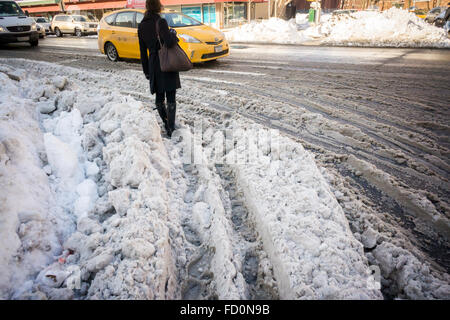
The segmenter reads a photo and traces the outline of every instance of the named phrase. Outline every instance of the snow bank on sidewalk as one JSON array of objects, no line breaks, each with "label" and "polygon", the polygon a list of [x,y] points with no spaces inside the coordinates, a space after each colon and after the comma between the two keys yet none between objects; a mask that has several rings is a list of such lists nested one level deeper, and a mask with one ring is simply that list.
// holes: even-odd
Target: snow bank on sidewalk
[{"label": "snow bank on sidewalk", "polygon": [[[392,177],[387,174],[343,154],[328,153],[327,157],[317,161],[338,163],[339,170],[324,166],[319,169],[344,210],[347,219],[351,224],[352,235],[365,246],[365,254],[371,266],[379,266],[383,293],[387,298],[410,299],[448,299],[450,279],[448,273],[436,266],[432,259],[414,242],[418,239],[405,228],[393,221],[390,215],[377,207],[348,185],[352,181],[345,172],[350,172],[363,181],[364,185],[372,185],[402,205],[405,211],[410,210],[420,215],[423,211],[431,213],[435,223],[442,223],[442,213],[436,212],[426,194],[421,191],[403,187]],[[272,125],[283,128],[288,132],[301,126],[311,133],[331,137],[335,140],[365,149],[371,144],[378,145],[377,141],[363,134],[361,130],[337,123],[320,115],[314,114],[304,108],[296,106],[297,117],[293,116],[289,106],[277,101],[257,101],[252,92],[234,90],[233,86],[227,86],[219,96],[216,89],[208,83],[204,85],[199,81],[187,80],[184,85],[189,89],[182,89],[180,94],[183,107],[177,115],[191,120],[191,114],[200,115],[200,119],[213,118],[209,127],[222,126],[223,131],[229,127],[230,118],[237,119],[242,127],[249,127],[252,120],[237,115],[236,113],[265,115],[270,117]],[[261,170],[261,178],[248,180],[256,189],[260,180],[266,175],[270,176],[273,172]],[[270,191],[273,197],[280,196],[282,201],[286,201],[278,194],[279,188],[275,185]],[[394,162],[398,156],[398,150],[385,149],[392,152],[391,158]],[[424,229],[419,229],[421,234],[430,235],[430,231],[428,226]],[[199,105],[196,101],[209,101],[209,106]],[[417,228],[422,228],[423,224],[419,221],[414,222]],[[393,127],[388,127],[392,138]],[[262,199],[258,204],[272,199]],[[272,180],[265,184],[272,186]],[[280,118],[287,121],[271,120]],[[320,108],[325,106],[317,104]],[[349,114],[349,120],[353,117]]]},{"label": "snow bank on sidewalk", "polygon": [[254,21],[236,28],[224,31],[226,38],[232,42],[253,42],[287,44],[301,44],[311,40],[320,40],[322,44],[346,45],[351,46],[403,47],[427,47],[446,48],[450,47],[450,39],[448,39],[445,31],[427,23],[413,14],[401,9],[392,8],[384,12],[370,11],[362,11],[344,15],[324,15],[321,20],[321,24],[317,26],[309,26],[304,17],[299,17],[295,20],[286,21],[276,18],[272,18],[258,22]]},{"label": "snow bank on sidewalk", "polygon": [[[236,165],[234,169],[236,173],[238,185],[242,188],[249,209],[267,252],[274,266],[274,272],[277,279],[281,299],[381,299],[380,287],[372,277],[361,243],[356,240],[351,232],[343,211],[316,165],[312,156],[299,144],[277,134],[261,135],[262,129],[258,124],[249,129],[259,132],[259,136],[250,133],[250,137],[259,138],[259,144],[268,145],[268,136],[270,140],[270,149],[258,148],[258,160],[244,165]],[[238,156],[246,151],[237,149],[227,155],[228,158]]]},{"label": "snow bank on sidewalk", "polygon": [[321,26],[320,31],[325,37],[322,43],[333,44],[338,44],[360,46],[381,46],[404,47],[450,47],[450,39],[448,39],[445,31],[430,24],[419,18],[414,14],[407,11],[395,8],[392,8],[384,12],[368,11],[358,12],[343,16],[335,16]]},{"label": "snow bank on sidewalk", "polygon": [[[261,21],[261,22],[254,21],[232,29],[224,31],[227,39],[232,42],[254,42],[269,43],[292,44],[299,44],[311,39],[304,32],[294,19],[287,21],[277,18],[270,18],[270,19]],[[307,23],[303,25],[305,29],[309,27]]]},{"label": "snow bank on sidewalk", "polygon": [[2,190],[0,209],[0,233],[5,245],[0,248],[0,297],[6,299],[13,298],[48,299],[172,299],[180,297],[175,267],[176,254],[172,251],[171,242],[180,244],[180,230],[176,220],[168,221],[168,198],[165,185],[170,178],[169,163],[161,138],[160,129],[152,112],[134,99],[107,90],[86,86],[87,78],[95,82],[111,76],[95,73],[88,75],[83,71],[51,64],[14,60],[15,68],[1,60],[0,68],[0,185]]},{"label": "snow bank on sidewalk", "polygon": [[[218,284],[222,284],[222,288],[231,288],[220,298],[237,298],[243,295],[242,275],[244,272],[240,266],[238,254],[230,252],[230,244],[240,231],[240,227],[234,228],[225,220],[226,214],[221,206],[216,205],[220,201],[210,201],[217,194],[210,182],[215,181],[218,175],[215,165],[217,161],[234,173],[239,191],[244,195],[244,205],[248,210],[250,219],[262,241],[262,245],[272,265],[279,293],[280,299],[382,299],[380,287],[372,276],[361,244],[356,240],[351,232],[343,211],[309,153],[301,145],[267,130],[258,125],[248,125],[245,129],[234,121],[227,121],[226,127],[229,132],[233,132],[233,141],[226,141],[226,145],[236,147],[226,151],[223,158],[218,157],[217,150],[221,150],[224,142],[218,131],[202,142],[204,146],[196,145],[182,148],[186,150],[194,150],[194,156],[202,162],[195,165],[200,175],[209,177],[195,193],[195,197],[206,203],[196,219],[195,212],[193,226],[217,252],[212,259],[212,271]],[[188,134],[184,133],[182,143],[192,140]],[[215,130],[206,127],[204,137],[208,136]],[[255,158],[245,158],[253,150]],[[233,277],[229,278],[230,273],[225,271],[231,268]],[[217,229],[219,225],[222,232],[218,234]],[[215,265],[214,260],[222,262]],[[254,145],[249,145],[253,139]],[[243,216],[239,219],[247,219]]]},{"label": "snow bank on sidewalk", "polygon": [[23,96],[18,80],[20,74],[13,69],[0,65],[0,222],[0,232],[2,244],[0,248],[0,299],[15,297],[30,289],[33,283],[33,276],[52,261],[62,252],[61,241],[75,227],[62,208],[58,206],[46,172],[48,168],[44,168],[47,157],[35,107],[35,101]]}]

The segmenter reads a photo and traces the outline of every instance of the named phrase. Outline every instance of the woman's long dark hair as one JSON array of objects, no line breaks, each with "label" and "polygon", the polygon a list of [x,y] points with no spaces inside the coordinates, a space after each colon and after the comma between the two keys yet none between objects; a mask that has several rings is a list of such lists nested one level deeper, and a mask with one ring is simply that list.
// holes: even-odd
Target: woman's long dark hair
[{"label": "woman's long dark hair", "polygon": [[155,14],[160,14],[162,7],[160,0],[146,0],[146,10],[145,14],[146,16],[152,13]]}]

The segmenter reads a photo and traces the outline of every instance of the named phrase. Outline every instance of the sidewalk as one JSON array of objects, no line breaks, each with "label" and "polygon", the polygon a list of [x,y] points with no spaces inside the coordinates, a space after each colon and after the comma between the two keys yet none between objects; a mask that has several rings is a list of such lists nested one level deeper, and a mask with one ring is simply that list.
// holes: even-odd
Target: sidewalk
[{"label": "sidewalk", "polygon": [[320,40],[309,40],[301,43],[272,43],[253,41],[249,41],[245,42],[241,41],[228,41],[230,45],[238,44],[257,45],[270,45],[289,46],[323,46],[322,41]]}]

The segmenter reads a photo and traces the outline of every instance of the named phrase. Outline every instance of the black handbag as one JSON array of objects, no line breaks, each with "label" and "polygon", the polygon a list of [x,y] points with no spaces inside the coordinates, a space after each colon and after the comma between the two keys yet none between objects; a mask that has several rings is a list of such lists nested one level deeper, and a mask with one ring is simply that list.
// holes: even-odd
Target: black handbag
[{"label": "black handbag", "polygon": [[160,64],[161,71],[166,72],[174,72],[187,71],[193,68],[193,65],[189,58],[181,47],[176,43],[173,47],[169,48],[165,45],[167,44],[162,45],[160,38],[159,31],[159,19],[156,23],[157,38],[160,44],[160,48],[158,53]]}]

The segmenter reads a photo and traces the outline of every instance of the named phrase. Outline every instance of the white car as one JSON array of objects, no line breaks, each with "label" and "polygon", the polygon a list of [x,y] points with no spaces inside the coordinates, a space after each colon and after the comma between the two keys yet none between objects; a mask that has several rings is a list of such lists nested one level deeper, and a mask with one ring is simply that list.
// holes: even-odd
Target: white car
[{"label": "white car", "polygon": [[52,33],[51,28],[51,23],[47,18],[43,17],[33,17],[37,24],[42,26],[44,28],[46,36],[47,35]]},{"label": "white car", "polygon": [[[39,34],[39,38],[44,38],[46,34],[46,32],[44,26],[39,23],[36,23],[36,26],[38,34]],[[33,17],[32,19],[36,22],[36,19]]]},{"label": "white car", "polygon": [[59,14],[54,16],[51,24],[52,29],[56,35],[56,36],[61,37],[65,34],[71,34],[75,35],[79,37],[86,35],[92,35],[97,34],[97,30],[98,22],[86,16],[80,15],[75,15]]},{"label": "white car", "polygon": [[27,42],[32,46],[37,46],[39,39],[36,22],[31,18],[25,15],[25,14],[18,4],[14,1],[8,0],[0,0],[0,43]]}]

